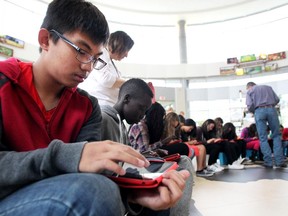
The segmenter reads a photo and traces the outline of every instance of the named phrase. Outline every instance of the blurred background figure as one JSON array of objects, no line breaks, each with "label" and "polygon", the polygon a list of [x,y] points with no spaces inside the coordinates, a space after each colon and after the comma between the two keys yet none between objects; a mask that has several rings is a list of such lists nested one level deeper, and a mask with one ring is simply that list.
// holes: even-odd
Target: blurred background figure
[{"label": "blurred background figure", "polygon": [[108,64],[100,70],[94,70],[89,76],[79,87],[87,91],[98,99],[100,106],[104,105],[108,105],[112,106],[116,103],[118,96],[120,87],[126,80],[121,77],[121,72],[117,68],[113,60],[120,61],[124,58],[127,57],[129,52],[133,46],[134,42],[128,34],[122,31],[117,31],[110,34],[110,35],[107,47],[103,51],[103,55],[100,57]]}]

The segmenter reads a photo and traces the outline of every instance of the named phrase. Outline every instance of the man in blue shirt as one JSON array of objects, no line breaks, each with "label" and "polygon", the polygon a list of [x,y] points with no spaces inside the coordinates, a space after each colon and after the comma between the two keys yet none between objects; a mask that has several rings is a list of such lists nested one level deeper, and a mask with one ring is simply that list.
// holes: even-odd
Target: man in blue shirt
[{"label": "man in blue shirt", "polygon": [[285,164],[282,144],[281,142],[280,125],[277,111],[275,105],[279,103],[279,98],[271,87],[266,85],[257,85],[253,82],[248,82],[246,86],[247,91],[246,100],[246,104],[249,112],[254,113],[255,120],[258,133],[260,141],[260,147],[263,154],[264,164],[265,168],[273,168],[272,152],[270,147],[268,143],[267,122],[272,132],[273,146],[273,151],[275,162],[276,167],[281,168],[286,168],[288,164]]}]

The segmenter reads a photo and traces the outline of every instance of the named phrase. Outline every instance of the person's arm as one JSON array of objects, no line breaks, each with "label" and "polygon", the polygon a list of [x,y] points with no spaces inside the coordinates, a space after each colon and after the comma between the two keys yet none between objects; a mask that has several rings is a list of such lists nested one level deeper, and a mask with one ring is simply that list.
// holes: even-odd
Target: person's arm
[{"label": "person's arm", "polygon": [[246,103],[248,111],[254,113],[255,109],[255,106],[253,101],[251,97],[251,91],[253,90],[249,90],[246,95]]},{"label": "person's arm", "polygon": [[118,162],[120,161],[128,163],[138,167],[146,167],[150,164],[145,158],[145,157],[128,145],[122,144],[108,140],[103,141],[87,143],[84,147],[82,153],[79,164],[79,172],[99,173],[105,170],[111,171],[117,174],[121,175],[125,175],[125,171],[122,167]]},{"label": "person's arm", "polygon": [[280,100],[280,99],[277,95],[273,89],[272,89],[274,97],[275,103],[274,105],[278,104]]},{"label": "person's arm", "polygon": [[247,127],[242,129],[240,137],[243,138],[244,141],[249,142],[253,140],[253,138],[249,137],[248,134],[248,128]]},{"label": "person's arm", "polygon": [[120,88],[124,83],[125,81],[126,83],[126,80],[122,78],[117,78],[112,87],[113,88]]},{"label": "person's arm", "polygon": [[248,136],[248,131],[246,126],[245,128],[243,128],[241,132],[240,137],[244,139]]},{"label": "person's arm", "polygon": [[199,143],[200,142],[205,145],[207,144],[207,142],[203,135],[203,133],[201,127],[197,127],[196,134],[196,139]]},{"label": "person's arm", "polygon": [[0,162],[1,171],[0,178],[0,198],[2,198],[16,190],[26,185],[45,178],[62,174],[69,173],[78,172],[78,165],[85,142],[82,142],[70,144],[65,144],[59,140],[53,140],[47,148],[40,149],[26,152],[20,152],[8,151],[3,148],[3,143],[1,143]]}]

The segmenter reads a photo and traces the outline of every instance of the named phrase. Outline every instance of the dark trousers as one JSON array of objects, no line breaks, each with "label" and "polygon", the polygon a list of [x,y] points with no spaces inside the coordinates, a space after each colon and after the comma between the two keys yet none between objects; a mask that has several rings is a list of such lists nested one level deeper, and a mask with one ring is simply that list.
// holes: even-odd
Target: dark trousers
[{"label": "dark trousers", "polygon": [[220,142],[219,143],[220,147],[221,147],[220,151],[224,153],[225,153],[225,154],[227,158],[228,164],[230,164],[231,165],[234,161],[238,159],[239,157],[237,153],[237,148],[238,148],[236,143],[231,143],[227,141],[222,141]]},{"label": "dark trousers", "polygon": [[246,141],[242,140],[236,140],[235,143],[237,148],[236,149],[238,157],[239,159],[240,155],[243,159],[244,158],[246,157]]},{"label": "dark trousers", "polygon": [[219,154],[221,150],[221,146],[217,143],[212,143],[210,144],[205,144],[206,152],[208,155],[209,153],[209,157],[208,164],[209,166],[217,162],[217,160],[219,156]]}]

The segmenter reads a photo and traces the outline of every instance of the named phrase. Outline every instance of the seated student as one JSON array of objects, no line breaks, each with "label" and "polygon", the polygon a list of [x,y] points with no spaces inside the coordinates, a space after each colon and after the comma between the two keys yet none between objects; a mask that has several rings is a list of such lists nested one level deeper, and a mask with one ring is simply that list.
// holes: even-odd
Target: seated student
[{"label": "seated student", "polygon": [[256,125],[257,124],[253,123],[248,126],[250,127],[247,127],[243,128],[241,132],[240,137],[241,138],[245,141],[246,141],[246,149],[252,149],[252,154],[250,158],[253,162],[255,161],[260,150],[260,142],[258,138],[257,130]]},{"label": "seated student", "polygon": [[166,153],[167,155],[171,155],[177,153],[181,155],[186,155],[190,157],[194,157],[194,151],[189,149],[188,145],[184,143],[177,143],[177,145],[168,145],[171,141],[176,139],[175,133],[169,136],[162,139],[162,135],[164,131],[164,119],[166,118],[165,111],[162,105],[156,102],[146,111],[145,119],[143,119],[137,124],[132,125],[129,131],[129,136],[130,142],[133,148],[140,151],[142,153],[148,151],[155,151],[161,154]]},{"label": "seated student", "polygon": [[174,112],[170,112],[166,114],[164,122],[164,127],[163,132],[160,140],[164,140],[170,137],[175,137],[166,144],[161,147],[166,150],[170,153],[168,154],[178,153],[182,155],[186,155],[190,157],[190,158],[194,157],[194,152],[193,148],[186,144],[181,141],[180,136],[180,129],[181,125],[180,123],[179,116]]},{"label": "seated student", "polygon": [[151,106],[146,112],[144,118],[139,121],[139,122],[132,125],[131,126],[128,134],[130,143],[132,147],[142,153],[145,152],[152,151],[156,151],[156,150],[161,148],[164,143],[160,141],[160,140],[164,126],[163,122],[165,115],[165,110],[162,105],[157,102],[156,102],[151,105]]},{"label": "seated student", "polygon": [[179,172],[170,172],[165,176],[160,190],[151,190],[149,194],[134,190],[127,192],[121,192],[116,184],[106,177],[100,174],[104,169],[119,174],[125,174],[125,170],[115,161],[123,161],[139,167],[149,166],[149,162],[140,154],[131,147],[112,141],[100,141],[101,119],[101,111],[96,99],[77,87],[94,68],[98,69],[106,65],[99,57],[108,38],[109,32],[108,24],[103,14],[92,4],[83,0],[54,0],[49,4],[47,12],[38,34],[38,39],[41,50],[39,57],[34,63],[24,62],[13,58],[0,62],[1,73],[0,98],[1,107],[0,160],[1,173],[0,180],[0,215],[66,215],[74,213],[80,216],[95,215],[108,216],[125,215],[124,203],[131,202],[156,210],[171,208],[181,197],[185,179],[189,175],[187,171]]},{"label": "seated student", "polygon": [[[150,107],[153,94],[149,87],[143,80],[139,79],[130,79],[123,84],[120,88],[118,100],[113,107],[106,105],[102,106],[102,117],[103,115],[101,138],[105,140],[108,139],[115,141],[124,143],[129,144],[126,127],[122,120],[126,120],[127,124],[133,124],[139,122],[144,116],[146,110]],[[180,201],[172,208],[170,210],[170,215],[189,215],[189,203],[191,198],[192,190],[192,167],[191,160],[187,157],[181,157],[179,164],[180,169],[187,169],[190,173],[190,178],[186,182],[185,192],[183,191],[183,195]],[[148,215],[152,214],[148,209],[149,213],[145,212]],[[170,196],[174,195],[171,192]],[[164,214],[162,210],[161,215]],[[181,189],[184,189],[182,185]]]},{"label": "seated student", "polygon": [[[182,115],[178,115],[179,119],[179,126],[176,128],[175,133],[176,138],[178,138],[180,143],[180,141],[181,141],[189,146],[190,149],[193,149],[194,153],[194,154],[197,158],[199,155],[199,151],[200,151],[198,147],[194,145],[188,144],[188,140],[184,141],[182,138],[182,136],[185,136],[186,139],[187,137],[185,132],[190,132],[192,127],[187,125],[185,125],[185,119]],[[204,145],[203,147],[202,152],[203,154],[203,149],[205,149]],[[176,116],[175,117],[176,119]]]},{"label": "seated student", "polygon": [[197,130],[195,121],[189,118],[184,121],[184,127],[181,128],[181,140],[184,142],[189,144],[194,149],[197,162],[197,167],[196,174],[197,176],[208,177],[213,175],[214,173],[213,171],[209,171],[207,168],[206,161],[206,149],[204,145],[199,143],[196,139],[196,134]]},{"label": "seated student", "polygon": [[222,139],[226,140],[233,145],[236,145],[237,155],[239,159],[239,162],[240,164],[245,160],[246,156],[246,143],[243,139],[239,139],[236,133],[236,129],[233,123],[229,122],[225,123],[222,129]]},{"label": "seated student", "polygon": [[220,117],[218,117],[214,119],[215,123],[216,134],[216,138],[221,138],[222,134],[223,126],[223,119]]},{"label": "seated student", "polygon": [[231,145],[226,141],[216,137],[215,121],[211,119],[207,119],[202,125],[201,127],[197,127],[197,141],[202,142],[206,148],[207,154],[209,154],[208,167],[208,169],[212,170],[217,170],[217,168],[221,168],[216,162],[219,156],[219,152],[224,152],[227,158],[228,162],[228,168],[231,169],[243,169],[244,167],[243,165],[239,163],[236,151],[236,147],[232,145]]}]

